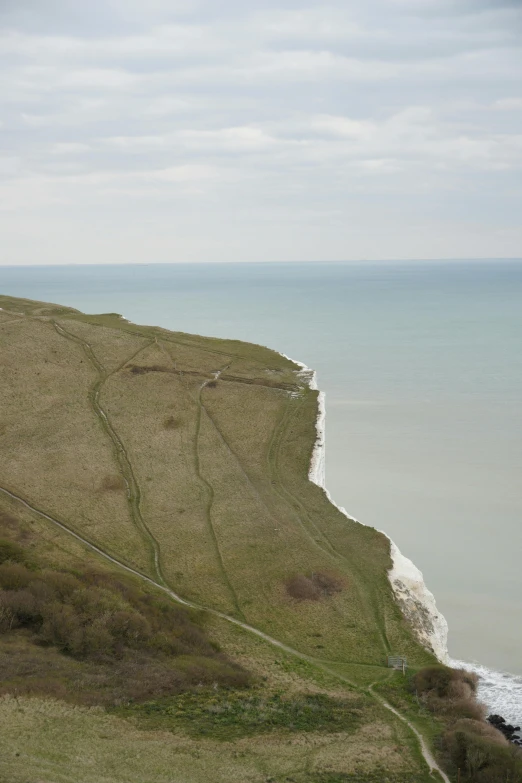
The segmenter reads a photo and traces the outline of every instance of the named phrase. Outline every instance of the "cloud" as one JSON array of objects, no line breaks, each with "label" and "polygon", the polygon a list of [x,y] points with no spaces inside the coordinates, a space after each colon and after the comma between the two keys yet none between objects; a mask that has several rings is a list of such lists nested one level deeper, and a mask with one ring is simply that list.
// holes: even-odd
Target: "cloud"
[{"label": "cloud", "polygon": [[218,177],[218,170],[214,167],[206,165],[180,165],[149,173],[145,177],[171,183],[199,183],[214,179]]},{"label": "cloud", "polygon": [[[431,239],[441,247],[440,225],[450,256],[456,229],[453,214],[465,205],[475,221],[513,250],[520,234],[514,218],[521,193],[522,142],[521,55],[522,9],[517,2],[474,0],[375,0],[349,4],[334,0],[325,5],[313,0],[235,0],[190,2],[99,0],[74,10],[66,0],[49,0],[44,7],[35,0],[5,0],[0,9],[4,30],[0,35],[0,90],[3,106],[0,174],[5,208],[25,216],[28,232],[37,213],[52,221],[91,219],[77,236],[82,248],[94,226],[110,209],[112,248],[132,221],[156,220],[168,236],[173,211],[185,227],[197,210],[207,253],[215,240],[216,256],[227,257],[223,226],[235,221],[236,239],[229,245],[240,255],[239,236],[254,238],[255,253],[281,259],[279,247],[295,257],[307,257],[317,245],[305,239],[311,221],[323,227],[331,256],[366,255],[363,237],[372,235],[371,248],[399,257],[409,247],[410,215],[416,215],[416,225],[438,226]],[[393,217],[393,248],[375,236],[377,210],[384,225]],[[354,246],[346,244],[345,216],[354,213]],[[480,251],[485,241],[469,234],[469,256]],[[16,247],[14,221],[1,226]],[[260,222],[275,229],[256,234]]]},{"label": "cloud", "polygon": [[522,97],[512,97],[510,98],[503,98],[498,100],[493,103],[493,108],[501,110],[522,110]]},{"label": "cloud", "polygon": [[52,145],[50,152],[54,155],[70,155],[83,154],[88,152],[92,149],[89,145],[77,142],[60,142]]}]

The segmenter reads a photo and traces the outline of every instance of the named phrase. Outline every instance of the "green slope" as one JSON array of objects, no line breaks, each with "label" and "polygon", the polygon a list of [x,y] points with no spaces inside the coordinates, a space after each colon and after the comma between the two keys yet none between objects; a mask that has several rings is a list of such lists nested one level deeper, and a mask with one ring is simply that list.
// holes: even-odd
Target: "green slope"
[{"label": "green slope", "polygon": [[[373,705],[362,723],[387,725],[387,754],[393,745],[392,732],[399,732],[407,752],[405,759],[417,776],[423,772],[416,739],[365,690],[368,683],[389,676],[384,664],[387,653],[405,654],[414,669],[434,660],[419,644],[395,603],[387,577],[391,563],[387,538],[377,531],[347,519],[307,477],[316,434],[317,392],[310,390],[295,364],[268,348],[239,342],[200,337],[132,324],[113,314],[87,316],[69,308],[0,296],[0,348],[3,366],[0,469],[0,502],[12,514],[26,516],[43,531],[53,526],[62,548],[50,554],[41,537],[33,538],[33,546],[57,567],[71,561],[70,547],[79,547],[104,568],[123,566],[191,603],[215,612],[213,632],[227,650],[238,652],[230,634],[240,634],[248,651],[242,656],[249,669],[260,672],[268,655],[272,683],[282,658],[302,687],[350,689]],[[247,633],[249,627],[291,651],[274,650],[267,641]],[[340,771],[352,773],[353,758]],[[235,627],[226,624],[219,616],[237,622]]]}]

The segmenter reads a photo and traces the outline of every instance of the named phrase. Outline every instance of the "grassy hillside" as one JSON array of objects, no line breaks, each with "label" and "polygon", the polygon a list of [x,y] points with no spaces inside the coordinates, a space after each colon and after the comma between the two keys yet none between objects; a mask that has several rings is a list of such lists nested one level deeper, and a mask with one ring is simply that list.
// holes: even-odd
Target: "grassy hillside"
[{"label": "grassy hillside", "polygon": [[[55,613],[73,614],[82,629],[96,627],[107,644],[80,642],[66,646],[50,630],[48,602],[38,604],[33,622],[16,622],[0,636],[5,694],[0,708],[0,729],[11,750],[0,759],[0,770],[9,780],[112,781],[208,780],[209,764],[213,780],[303,782],[431,780],[414,734],[366,689],[369,684],[390,677],[384,665],[387,653],[406,654],[414,670],[434,660],[418,643],[395,604],[386,574],[391,564],[387,538],[373,529],[347,520],[307,478],[315,436],[317,397],[293,362],[262,346],[194,336],[131,324],[115,314],[89,316],[68,308],[0,296],[0,359],[2,366],[0,429],[0,520],[8,554],[3,590],[35,591],[34,583],[67,578],[77,580],[67,595],[52,598]],[[121,683],[133,657],[178,673],[176,688],[128,692]],[[115,613],[140,614],[149,629],[139,646],[106,641],[122,631],[113,618]],[[199,610],[158,620],[151,608],[161,587],[164,603],[173,592]],[[44,673],[27,689],[27,668],[5,667],[14,654]],[[88,593],[89,585],[104,594],[79,608],[76,592]],[[157,641],[162,633],[170,639],[165,623],[179,629],[179,645]],[[92,686],[119,671],[120,690]],[[53,701],[46,684],[58,671]],[[8,582],[16,559],[20,584]],[[58,750],[57,737],[66,729],[68,742]],[[202,669],[190,665],[190,657],[199,656]],[[118,660],[106,661],[108,647]]]}]

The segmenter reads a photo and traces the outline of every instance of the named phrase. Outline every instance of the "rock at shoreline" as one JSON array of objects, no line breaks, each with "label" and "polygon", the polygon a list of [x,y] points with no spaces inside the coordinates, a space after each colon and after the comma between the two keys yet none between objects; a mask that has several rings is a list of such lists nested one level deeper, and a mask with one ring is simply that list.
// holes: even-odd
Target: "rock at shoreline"
[{"label": "rock at shoreline", "polygon": [[506,739],[514,744],[522,747],[522,740],[520,736],[520,726],[516,726],[506,723],[506,720],[501,716],[497,714],[492,714],[487,717],[487,721],[503,734]]}]

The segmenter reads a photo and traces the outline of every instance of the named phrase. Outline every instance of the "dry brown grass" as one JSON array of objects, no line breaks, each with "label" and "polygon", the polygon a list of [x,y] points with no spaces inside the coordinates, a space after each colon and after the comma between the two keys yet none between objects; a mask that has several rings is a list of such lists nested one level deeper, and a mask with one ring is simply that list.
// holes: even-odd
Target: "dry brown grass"
[{"label": "dry brown grass", "polygon": [[133,375],[142,375],[147,373],[156,372],[171,372],[169,373],[175,372],[172,368],[156,364],[157,365],[144,365],[128,364],[125,369],[129,370]]},{"label": "dry brown grass", "polygon": [[174,416],[169,416],[164,419],[163,425],[164,429],[168,430],[172,430],[177,429],[180,423],[178,419]]},{"label": "dry brown grass", "polygon": [[104,477],[101,482],[100,487],[101,491],[121,491],[125,490],[126,486],[125,482],[122,476],[117,474],[112,474]]},{"label": "dry brown grass", "polygon": [[325,771],[356,769],[363,773],[374,770],[377,765],[383,765],[400,779],[400,774],[420,773],[417,780],[424,780],[418,766],[409,759],[401,747],[403,737],[398,726],[398,736],[384,724],[376,724],[371,732],[365,729],[353,734],[297,734],[291,739],[274,734],[247,738],[228,743],[214,740],[192,739],[188,735],[137,729],[128,722],[105,714],[98,708],[73,707],[62,702],[23,697],[16,699],[8,696],[0,700],[0,730],[5,749],[0,759],[0,776],[12,783],[26,783],[30,781],[59,781],[63,783],[142,783],[146,781],[165,783],[182,780],[188,783],[264,783],[268,780],[293,780],[299,783],[312,783]]},{"label": "dry brown grass", "polygon": [[[147,346],[150,341],[147,337],[130,334],[122,330],[114,330],[101,325],[94,328],[91,324],[74,319],[59,319],[59,323],[66,329],[90,344],[98,360],[108,373],[113,372],[130,358]],[[140,352],[134,361],[138,362]]]},{"label": "dry brown grass", "polygon": [[312,600],[317,601],[343,591],[343,583],[339,578],[332,575],[319,572],[312,572],[310,576],[299,574],[292,577],[285,582],[286,591],[290,597],[300,600]]},{"label": "dry brown grass", "polygon": [[288,595],[297,600],[310,600],[317,601],[320,599],[321,595],[320,589],[315,585],[313,581],[304,575],[297,575],[288,579],[285,585]]},{"label": "dry brown grass", "polygon": [[6,370],[0,389],[0,405],[6,428],[0,439],[0,468],[1,484],[46,512],[69,524],[92,541],[142,570],[148,571],[150,563],[149,551],[131,519],[127,499],[124,492],[98,492],[105,475],[113,475],[117,466],[113,448],[91,407],[88,394],[98,376],[80,347],[60,336],[49,322],[27,321],[21,324],[8,325],[0,331],[0,357]]}]

